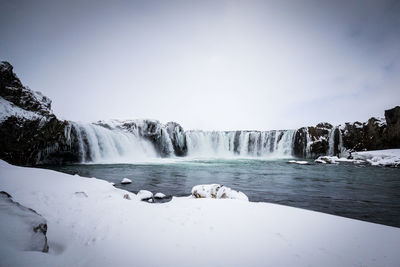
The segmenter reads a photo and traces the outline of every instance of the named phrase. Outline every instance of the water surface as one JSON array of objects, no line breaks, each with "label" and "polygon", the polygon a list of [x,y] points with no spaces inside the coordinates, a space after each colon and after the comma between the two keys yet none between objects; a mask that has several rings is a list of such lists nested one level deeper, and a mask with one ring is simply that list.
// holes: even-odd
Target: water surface
[{"label": "water surface", "polygon": [[[115,183],[117,187],[136,193],[143,188],[154,193],[161,192],[170,196],[189,196],[192,186],[200,184],[219,183],[243,192],[254,202],[269,202],[307,209],[371,222],[400,227],[400,169],[376,167],[343,163],[339,165],[300,165],[288,164],[286,160],[234,159],[207,159],[175,160],[167,159],[161,162],[130,164],[101,164],[95,165],[87,164],[44,167],[72,174],[76,173],[82,176],[99,178]],[[120,181],[125,177],[131,179],[133,184],[121,185]]]}]

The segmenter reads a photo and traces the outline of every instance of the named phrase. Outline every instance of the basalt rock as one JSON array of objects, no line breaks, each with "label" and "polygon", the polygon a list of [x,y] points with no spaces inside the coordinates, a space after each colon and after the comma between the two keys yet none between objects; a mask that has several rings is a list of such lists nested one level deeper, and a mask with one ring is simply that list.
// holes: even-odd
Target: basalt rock
[{"label": "basalt rock", "polygon": [[58,120],[51,110],[51,101],[45,96],[38,92],[34,92],[27,87],[23,86],[20,80],[13,72],[13,67],[7,62],[0,62],[0,99],[6,113],[1,114],[0,123],[0,157],[12,164],[21,165],[34,165],[42,163],[54,163],[75,162],[76,158],[71,148],[71,143],[65,135],[69,126],[69,122]]},{"label": "basalt rock", "polygon": [[329,134],[333,126],[328,123],[320,123],[315,126],[308,127],[304,127],[297,130],[294,138],[293,151],[293,155],[297,157],[303,158],[310,157],[315,158],[322,155],[327,155],[329,148],[329,144],[328,140],[329,138]]},{"label": "basalt rock", "polygon": [[168,122],[166,125],[167,131],[171,140],[174,150],[175,155],[178,156],[185,156],[187,153],[187,143],[186,136],[184,130],[181,125],[175,122]]},{"label": "basalt rock", "polygon": [[385,117],[387,124],[387,145],[390,147],[400,147],[400,106],[396,106],[395,108],[388,110],[385,111]]}]

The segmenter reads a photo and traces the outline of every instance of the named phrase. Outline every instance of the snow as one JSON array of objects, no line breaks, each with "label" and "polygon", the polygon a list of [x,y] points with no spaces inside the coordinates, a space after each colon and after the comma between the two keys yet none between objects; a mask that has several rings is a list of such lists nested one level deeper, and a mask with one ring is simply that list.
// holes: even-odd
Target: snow
[{"label": "snow", "polygon": [[360,152],[353,152],[352,155],[354,159],[362,160],[366,161],[372,165],[377,166],[399,167],[400,167],[400,149],[389,149],[385,150],[366,151]]},{"label": "snow", "polygon": [[123,178],[121,182],[121,184],[129,184],[133,182],[131,180],[127,178]]},{"label": "snow", "polygon": [[305,165],[309,165],[310,163],[307,161],[303,161],[289,160],[288,163],[293,164]]},{"label": "snow", "polygon": [[248,201],[248,197],[243,193],[238,191],[232,190],[231,188],[217,184],[207,184],[203,185],[198,185],[193,187],[191,191],[194,198],[213,198],[222,199],[220,198],[236,199]]},{"label": "snow", "polygon": [[[0,251],[10,249],[32,251],[47,252],[48,248],[45,232],[46,226],[46,220],[34,211],[14,202],[10,196],[0,191],[0,236],[3,242],[0,242]],[[9,230],[11,224],[13,231]]]},{"label": "snow", "polygon": [[160,192],[159,192],[155,194],[154,197],[160,199],[161,199],[166,197],[166,195]]},{"label": "snow", "polygon": [[314,160],[315,163],[330,164],[338,164],[341,162],[345,162],[352,163],[356,164],[365,163],[365,161],[356,159],[350,159],[343,157],[340,158],[336,156],[321,156]]},{"label": "snow", "polygon": [[42,119],[46,120],[46,117],[34,112],[25,110],[17,106],[1,97],[0,98],[0,123],[7,119],[9,117],[15,116],[15,117],[28,119],[29,120],[33,120]]},{"label": "snow", "polygon": [[[15,167],[0,160],[0,188],[13,196],[14,200],[27,207],[33,208],[47,220],[49,249],[49,253],[23,251],[10,247],[0,251],[1,266],[179,266],[345,266],[400,266],[399,242],[400,238],[400,228],[385,226],[301,209],[266,203],[256,203],[226,199],[175,197],[168,203],[154,204],[139,201],[135,194],[114,187],[108,182],[94,178],[85,178],[43,169]],[[9,246],[6,241],[0,237],[0,247]],[[88,197],[77,196],[74,192],[84,192]],[[129,195],[131,200],[123,199],[125,194]]]},{"label": "snow", "polygon": [[141,200],[145,200],[152,199],[153,195],[153,193],[147,190],[140,190],[137,194],[137,198],[139,198]]}]

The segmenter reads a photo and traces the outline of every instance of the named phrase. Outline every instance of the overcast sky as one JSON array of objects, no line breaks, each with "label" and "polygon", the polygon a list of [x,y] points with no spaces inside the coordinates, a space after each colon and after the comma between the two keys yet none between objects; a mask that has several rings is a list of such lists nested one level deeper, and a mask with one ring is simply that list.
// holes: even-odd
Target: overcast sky
[{"label": "overcast sky", "polygon": [[226,130],[233,129],[290,129],[326,121],[336,124],[348,121],[365,120],[372,116],[383,116],[384,110],[400,104],[400,1],[368,0],[350,1],[116,1],[4,1],[0,2],[0,59],[9,61],[24,84],[50,97],[53,101],[53,111],[61,118],[84,122],[115,118],[120,119],[151,118],[162,122],[177,121],[186,129]]}]

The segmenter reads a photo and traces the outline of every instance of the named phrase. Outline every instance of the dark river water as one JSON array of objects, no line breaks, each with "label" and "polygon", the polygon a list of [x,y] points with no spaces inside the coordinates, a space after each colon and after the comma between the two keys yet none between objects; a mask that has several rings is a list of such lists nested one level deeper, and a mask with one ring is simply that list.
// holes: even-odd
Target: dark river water
[{"label": "dark river water", "polygon": [[[393,226],[400,227],[400,169],[376,167],[346,163],[338,165],[302,165],[288,164],[286,160],[235,159],[227,160],[215,159],[205,160],[167,160],[155,163],[131,164],[120,164],[44,166],[51,169],[72,174],[78,173],[80,176],[100,178],[115,183],[117,187],[136,193],[143,188],[154,193],[161,192],[169,196],[185,196],[190,195],[192,186],[200,184],[219,183],[243,192],[254,202],[269,202],[332,214],[372,222]],[[125,177],[131,179],[133,184],[121,185],[120,181]]]}]

